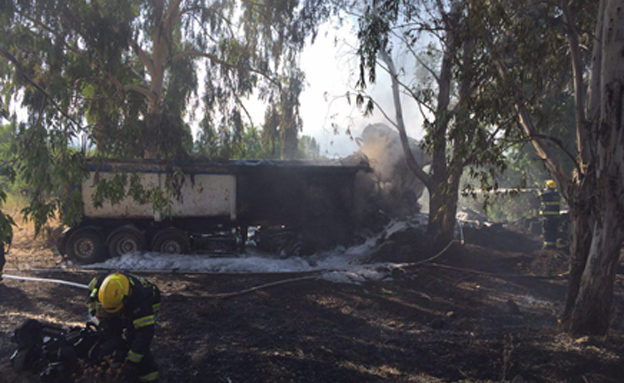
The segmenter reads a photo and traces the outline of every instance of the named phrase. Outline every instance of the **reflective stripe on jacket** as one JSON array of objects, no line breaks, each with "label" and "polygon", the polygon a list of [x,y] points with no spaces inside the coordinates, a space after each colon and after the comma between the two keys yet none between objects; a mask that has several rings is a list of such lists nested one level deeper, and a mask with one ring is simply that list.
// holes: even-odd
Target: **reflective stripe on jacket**
[{"label": "reflective stripe on jacket", "polygon": [[548,190],[539,194],[541,203],[540,210],[540,215],[549,216],[559,216],[560,212],[560,197],[559,193],[553,190]]}]

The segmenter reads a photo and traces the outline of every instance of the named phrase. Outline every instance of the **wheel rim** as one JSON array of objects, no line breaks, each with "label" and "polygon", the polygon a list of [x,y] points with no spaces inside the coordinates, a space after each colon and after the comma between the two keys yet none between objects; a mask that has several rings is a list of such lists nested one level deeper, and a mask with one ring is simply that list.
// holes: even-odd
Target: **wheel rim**
[{"label": "wheel rim", "polygon": [[73,247],[74,253],[77,257],[82,258],[86,258],[90,257],[94,254],[95,246],[94,241],[88,238],[80,238],[75,242]]},{"label": "wheel rim", "polygon": [[170,240],[165,240],[161,246],[161,252],[164,253],[173,254],[177,254],[182,253],[182,246],[178,241],[173,239],[168,239]]},{"label": "wheel rim", "polygon": [[117,249],[118,254],[123,255],[123,254],[135,252],[139,250],[139,245],[135,238],[126,237],[119,240],[116,247]]}]

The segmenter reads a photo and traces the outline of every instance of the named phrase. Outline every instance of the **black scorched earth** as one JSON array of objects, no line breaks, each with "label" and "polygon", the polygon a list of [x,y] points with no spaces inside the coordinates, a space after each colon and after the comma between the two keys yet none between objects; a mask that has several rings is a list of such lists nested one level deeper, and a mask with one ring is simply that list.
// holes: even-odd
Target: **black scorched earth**
[{"label": "black scorched earth", "polygon": [[[223,299],[211,297],[216,293],[236,291],[293,277],[278,275],[214,275],[146,274],[164,291],[163,306],[153,346],[165,382],[549,382],[620,382],[624,372],[622,289],[622,268],[617,276],[616,293],[611,333],[608,337],[571,339],[557,330],[557,318],[565,293],[566,256],[563,251],[539,251],[539,241],[526,235],[498,228],[466,233],[467,246],[455,246],[436,260],[437,264],[397,270],[385,281],[343,284],[308,278]],[[9,340],[11,332],[29,318],[66,327],[82,325],[86,319],[85,294],[82,290],[65,286],[6,280],[0,286],[0,382],[40,382],[37,372],[14,372],[8,360],[17,346]],[[58,278],[86,284],[93,274],[69,270],[33,272],[35,268],[53,266],[56,259],[42,244],[22,241],[18,233],[17,246],[9,256],[7,269],[23,269],[22,275]],[[372,259],[388,259],[408,248],[419,260],[430,256],[424,248],[397,234]],[[81,363],[66,380],[78,382],[116,382],[115,373]]]}]

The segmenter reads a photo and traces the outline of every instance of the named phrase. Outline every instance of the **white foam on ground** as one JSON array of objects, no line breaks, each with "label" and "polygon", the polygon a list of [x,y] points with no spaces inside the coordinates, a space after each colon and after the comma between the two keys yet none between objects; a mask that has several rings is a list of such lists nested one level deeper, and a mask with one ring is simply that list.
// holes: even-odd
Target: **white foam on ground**
[{"label": "white foam on ground", "polygon": [[366,281],[377,281],[389,278],[389,272],[392,268],[392,264],[366,264],[372,253],[384,238],[411,225],[403,221],[392,221],[382,232],[368,238],[364,243],[349,248],[339,247],[332,250],[320,252],[307,257],[292,257],[281,260],[276,254],[262,252],[252,247],[248,248],[246,254],[236,255],[198,255],[164,254],[150,252],[125,254],[117,258],[112,258],[100,263],[83,266],[83,268],[92,269],[138,271],[145,270],[174,270],[182,272],[243,273],[289,273],[323,271],[322,278],[337,283],[360,283]]}]

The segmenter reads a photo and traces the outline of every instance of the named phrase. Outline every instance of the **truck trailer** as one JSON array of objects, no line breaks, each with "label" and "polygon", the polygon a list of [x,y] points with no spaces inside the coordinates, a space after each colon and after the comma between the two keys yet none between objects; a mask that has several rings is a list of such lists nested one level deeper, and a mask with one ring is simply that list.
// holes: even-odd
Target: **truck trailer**
[{"label": "truck trailer", "polygon": [[[367,163],[343,164],[338,161],[288,161],[248,160],[216,162],[186,161],[93,159],[88,161],[89,175],[79,186],[83,204],[83,215],[79,223],[66,230],[56,244],[60,252],[79,264],[92,263],[127,253],[145,251],[180,254],[195,252],[243,252],[250,227],[259,246],[288,255],[308,253],[340,244],[347,244],[352,238],[357,208],[354,188],[357,174],[370,171]],[[98,197],[98,183],[120,174],[134,176],[145,190],[161,190],[164,196],[167,192],[165,185],[174,173],[178,175],[175,195],[169,195],[168,209],[155,210],[153,204],[127,195],[112,203]]]}]

